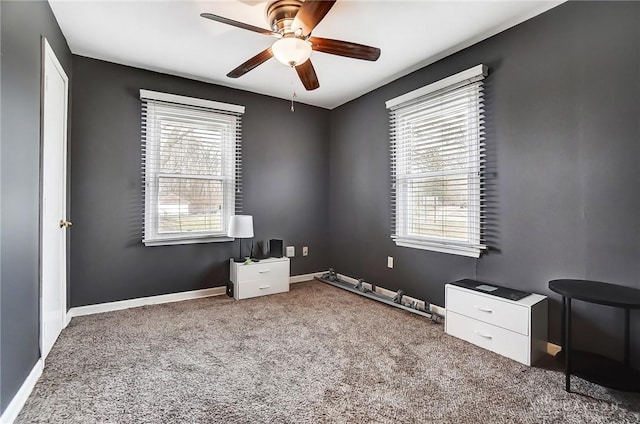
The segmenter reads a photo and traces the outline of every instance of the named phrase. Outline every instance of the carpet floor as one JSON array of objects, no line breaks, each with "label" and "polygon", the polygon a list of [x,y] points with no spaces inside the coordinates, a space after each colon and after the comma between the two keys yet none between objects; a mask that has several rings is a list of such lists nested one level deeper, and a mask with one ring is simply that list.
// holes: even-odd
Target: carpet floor
[{"label": "carpet floor", "polygon": [[151,306],[75,318],[61,335],[47,359],[44,372],[18,418],[17,423],[447,423],[640,423],[640,395],[609,390],[572,377],[574,393],[564,392],[564,376],[551,359],[541,367],[528,367],[444,334],[443,326],[394,308],[358,296],[316,281],[293,284],[290,293],[237,301],[225,296]]}]

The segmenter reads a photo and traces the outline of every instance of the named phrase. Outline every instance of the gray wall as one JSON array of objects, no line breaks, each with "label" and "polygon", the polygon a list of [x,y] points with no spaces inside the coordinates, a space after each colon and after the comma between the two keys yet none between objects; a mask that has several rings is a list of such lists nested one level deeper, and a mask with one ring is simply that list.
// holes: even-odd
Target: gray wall
[{"label": "gray wall", "polygon": [[[549,339],[559,343],[560,316],[559,297],[548,290],[548,281],[555,278],[582,278],[600,280],[640,288],[640,165],[640,3],[570,2],[387,85],[332,111],[330,181],[331,264],[340,272],[370,280],[375,283],[444,305],[444,283],[466,277],[550,295]],[[490,252],[478,260],[395,246],[390,237],[389,212],[389,138],[384,101],[480,63],[488,65],[491,73],[486,82],[487,141],[491,166]],[[577,344],[605,353],[621,357],[622,311],[577,302]],[[635,366],[640,366],[640,313],[633,314]],[[395,269],[386,269],[387,255],[395,257]]]},{"label": "gray wall", "polygon": [[[293,275],[326,269],[331,264],[339,271],[442,304],[445,282],[468,277],[547,294],[547,280],[562,277],[589,278],[640,287],[640,217],[636,211],[640,202],[640,166],[640,3],[569,3],[383,87],[333,111],[299,105],[292,115],[286,101],[71,55],[48,5],[41,2],[0,2],[2,51],[1,240],[1,347],[0,406],[3,411],[38,359],[38,218],[39,212],[40,34],[46,35],[70,77],[73,62],[71,142],[71,254],[70,307],[221,285],[228,279],[227,259],[236,253],[237,244],[225,243],[145,248],[141,245],[142,203],[140,188],[140,111],[137,90],[143,88],[246,105],[244,120],[245,212],[255,215],[256,239],[280,237],[299,248],[308,244],[311,256],[292,260]],[[491,74],[487,81],[487,123],[492,165],[491,251],[479,260],[396,247],[389,238],[389,169],[386,100],[479,63],[488,64]],[[578,344],[620,356],[621,312],[584,304],[577,306]],[[551,295],[550,340],[558,342],[559,324],[558,296]],[[395,256],[395,269],[386,269],[386,255]],[[635,358],[640,357],[640,339],[634,339]],[[632,329],[636,335],[640,320],[636,312]]]},{"label": "gray wall", "polygon": [[41,66],[41,35],[46,37],[70,78],[72,58],[68,47],[47,2],[4,2],[0,3],[2,64],[1,75],[1,217],[1,313],[0,354],[1,358],[0,393],[0,408],[3,412],[39,358],[39,206],[40,174],[40,88]]},{"label": "gray wall", "polygon": [[[74,224],[71,233],[71,275],[70,306],[77,306],[226,285],[229,277],[228,259],[238,253],[238,242],[144,247],[141,241],[142,220],[144,209],[141,189],[140,88],[237,104],[246,106],[242,129],[243,151],[244,213],[254,215],[255,240],[281,238],[298,249],[291,263],[291,275],[325,270],[328,266],[328,204],[329,110],[299,104],[291,114],[288,101],[82,57],[74,56],[73,118],[71,152],[71,218]],[[300,257],[302,245],[309,246],[310,256]]]}]

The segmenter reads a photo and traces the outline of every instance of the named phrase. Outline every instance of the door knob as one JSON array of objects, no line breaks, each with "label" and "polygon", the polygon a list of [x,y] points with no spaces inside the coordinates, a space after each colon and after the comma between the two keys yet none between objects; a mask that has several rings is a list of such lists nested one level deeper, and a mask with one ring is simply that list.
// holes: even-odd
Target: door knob
[{"label": "door knob", "polygon": [[64,220],[60,220],[59,223],[59,227],[62,228],[68,228],[72,226],[73,225],[71,221]]}]

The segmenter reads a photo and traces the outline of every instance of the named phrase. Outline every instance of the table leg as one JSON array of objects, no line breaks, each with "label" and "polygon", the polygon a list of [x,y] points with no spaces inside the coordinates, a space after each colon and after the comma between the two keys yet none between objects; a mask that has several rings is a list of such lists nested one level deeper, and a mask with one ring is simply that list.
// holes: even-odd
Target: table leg
[{"label": "table leg", "polygon": [[566,354],[565,337],[565,332],[566,320],[565,316],[566,306],[566,297],[562,296],[562,304],[561,325],[561,344],[562,352]]},{"label": "table leg", "polygon": [[630,366],[630,309],[625,307],[625,313],[624,336],[624,363],[626,366]]},{"label": "table leg", "polygon": [[564,331],[565,335],[564,347],[566,347],[565,356],[565,389],[567,392],[571,392],[570,382],[571,366],[571,298],[567,298],[565,302],[564,312],[564,317],[565,327]]}]

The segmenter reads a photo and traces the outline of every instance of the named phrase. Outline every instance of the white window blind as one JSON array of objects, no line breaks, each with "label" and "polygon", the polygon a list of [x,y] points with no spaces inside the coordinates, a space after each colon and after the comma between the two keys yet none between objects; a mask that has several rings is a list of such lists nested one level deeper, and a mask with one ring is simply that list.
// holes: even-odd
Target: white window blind
[{"label": "white window blind", "polygon": [[145,208],[143,239],[145,245],[179,244],[212,241],[227,241],[226,232],[230,216],[241,212],[242,205],[241,152],[241,116],[245,107],[145,90],[140,90],[142,106],[142,171]]},{"label": "white window blind", "polygon": [[483,128],[483,80],[487,73],[485,65],[478,66],[391,100],[386,103],[390,113],[391,181],[391,236],[397,245],[475,257],[479,256],[483,248],[483,235],[484,135]]}]

